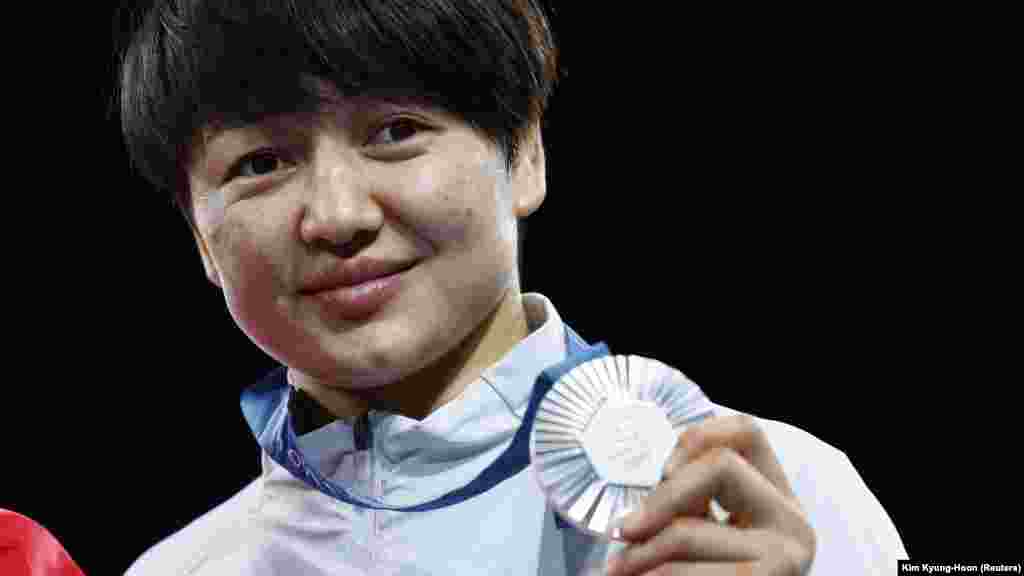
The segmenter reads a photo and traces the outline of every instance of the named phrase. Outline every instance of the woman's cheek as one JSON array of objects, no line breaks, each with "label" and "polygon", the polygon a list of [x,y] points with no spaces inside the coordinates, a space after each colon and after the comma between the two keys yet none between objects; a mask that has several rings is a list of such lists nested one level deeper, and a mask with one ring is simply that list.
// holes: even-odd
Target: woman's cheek
[{"label": "woman's cheek", "polygon": [[[409,213],[415,214],[414,218],[420,220],[435,244],[450,245],[465,245],[469,235],[474,212],[470,202],[472,197],[467,191],[471,178],[461,166],[454,166],[446,169],[431,164],[419,171],[416,177],[411,191]],[[415,227],[416,223],[409,223]]]},{"label": "woman's cheek", "polygon": [[230,290],[225,291],[228,308],[236,323],[251,339],[263,346],[269,346],[273,339],[272,331],[280,329],[281,319],[277,317],[281,312],[276,305],[280,294],[277,278],[273,272],[273,267],[269,257],[249,243],[240,243],[234,248],[239,256],[235,261]]}]

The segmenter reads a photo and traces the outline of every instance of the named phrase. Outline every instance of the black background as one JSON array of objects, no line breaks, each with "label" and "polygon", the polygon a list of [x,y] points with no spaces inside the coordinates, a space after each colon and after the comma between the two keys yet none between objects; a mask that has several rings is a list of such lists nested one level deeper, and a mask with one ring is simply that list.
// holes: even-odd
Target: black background
[{"label": "black background", "polygon": [[[553,99],[547,131],[548,199],[527,225],[525,290],[544,293],[588,342],[605,341],[613,351],[653,356],[680,368],[720,404],[798,426],[845,452],[892,517],[912,558],[985,558],[1020,550],[1000,524],[1020,511],[1014,471],[1005,469],[1018,439],[1009,395],[1020,376],[994,364],[1020,335],[1000,297],[1011,292],[1009,186],[992,175],[1001,158],[976,152],[988,141],[972,131],[990,122],[995,105],[970,88],[994,80],[965,49],[985,51],[956,32],[975,28],[952,15],[872,13],[598,13],[583,3],[560,7],[555,21],[570,74]],[[88,574],[121,574],[140,553],[238,491],[258,473],[259,451],[238,408],[238,393],[276,365],[235,327],[219,291],[206,281],[190,232],[172,205],[129,171],[116,116],[108,115],[113,73],[113,9],[90,3],[58,21],[36,17],[38,35],[11,49],[8,195],[8,376],[2,401],[4,457],[0,462],[0,506],[24,513],[50,529]]]}]

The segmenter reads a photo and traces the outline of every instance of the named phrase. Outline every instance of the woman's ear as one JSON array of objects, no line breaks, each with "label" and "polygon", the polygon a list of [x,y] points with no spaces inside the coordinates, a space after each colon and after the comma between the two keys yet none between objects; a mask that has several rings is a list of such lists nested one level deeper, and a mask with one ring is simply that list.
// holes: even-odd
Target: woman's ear
[{"label": "woman's ear", "polygon": [[536,122],[531,127],[517,163],[515,177],[517,194],[515,209],[517,218],[525,218],[538,209],[543,202],[546,195],[546,170],[544,149],[542,140],[540,122]]},{"label": "woman's ear", "polygon": [[215,264],[208,251],[205,241],[194,225],[192,231],[196,241],[197,247],[203,263],[206,275],[210,282],[219,288],[223,288]]}]

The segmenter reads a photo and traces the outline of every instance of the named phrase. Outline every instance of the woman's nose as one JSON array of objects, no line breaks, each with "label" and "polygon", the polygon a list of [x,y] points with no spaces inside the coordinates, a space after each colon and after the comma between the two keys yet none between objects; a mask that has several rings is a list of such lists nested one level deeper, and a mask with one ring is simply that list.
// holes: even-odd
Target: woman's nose
[{"label": "woman's nose", "polygon": [[367,173],[354,153],[343,149],[340,143],[324,137],[318,144],[313,159],[312,175],[308,190],[306,211],[302,225],[303,238],[310,244],[325,243],[333,248],[344,247],[351,252],[351,247],[374,236],[383,224],[383,212],[371,195],[372,186]]}]

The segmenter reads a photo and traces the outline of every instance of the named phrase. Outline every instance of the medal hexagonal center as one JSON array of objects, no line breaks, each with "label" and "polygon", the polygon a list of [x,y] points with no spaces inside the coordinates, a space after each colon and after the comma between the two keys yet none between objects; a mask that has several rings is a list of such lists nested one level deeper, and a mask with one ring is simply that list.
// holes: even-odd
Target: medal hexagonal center
[{"label": "medal hexagonal center", "polygon": [[611,483],[628,486],[652,487],[660,481],[662,469],[677,441],[676,435],[664,411],[652,402],[631,401],[623,404],[607,403],[602,406],[590,421],[583,435],[583,446],[597,474]]}]

